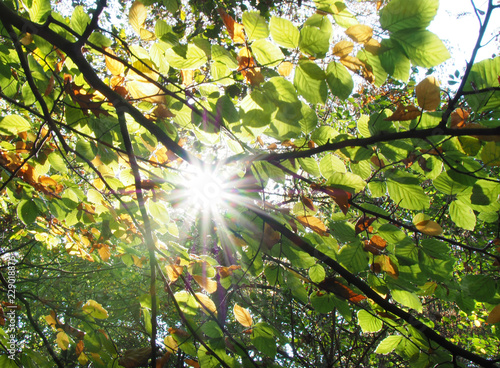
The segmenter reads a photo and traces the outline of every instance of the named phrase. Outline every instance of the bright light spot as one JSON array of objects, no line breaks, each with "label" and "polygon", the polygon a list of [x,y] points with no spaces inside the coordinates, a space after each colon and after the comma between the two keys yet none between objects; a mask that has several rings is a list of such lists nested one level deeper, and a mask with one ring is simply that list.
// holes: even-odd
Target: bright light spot
[{"label": "bright light spot", "polygon": [[187,201],[193,206],[198,208],[201,210],[205,210],[216,211],[218,207],[222,204],[227,197],[227,192],[221,177],[214,171],[204,168],[200,168],[195,172],[189,174],[185,186],[185,193]]}]

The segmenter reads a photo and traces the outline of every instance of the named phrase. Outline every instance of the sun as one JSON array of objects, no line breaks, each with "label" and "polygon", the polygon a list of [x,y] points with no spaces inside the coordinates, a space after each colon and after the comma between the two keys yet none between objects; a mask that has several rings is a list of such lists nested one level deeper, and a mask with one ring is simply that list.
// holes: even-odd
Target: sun
[{"label": "sun", "polygon": [[228,190],[220,173],[212,168],[208,167],[197,167],[196,169],[186,175],[186,180],[183,191],[187,202],[193,207],[194,207],[201,211],[208,211],[213,212],[218,211],[228,198]]}]

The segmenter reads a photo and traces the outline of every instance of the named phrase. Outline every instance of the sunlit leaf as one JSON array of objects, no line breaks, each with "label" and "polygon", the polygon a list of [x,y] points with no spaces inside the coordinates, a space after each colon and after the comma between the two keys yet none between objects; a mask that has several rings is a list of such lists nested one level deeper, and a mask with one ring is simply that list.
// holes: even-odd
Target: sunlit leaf
[{"label": "sunlit leaf", "polygon": [[423,80],[417,85],[415,89],[418,103],[422,109],[432,111],[436,110],[439,106],[441,101],[440,92],[439,82],[433,77],[429,76]]},{"label": "sunlit leaf", "polygon": [[297,219],[299,222],[305,226],[309,227],[310,229],[323,236],[327,235],[327,229],[323,222],[319,219],[317,217],[311,216],[298,216]]},{"label": "sunlit leaf", "polygon": [[260,15],[260,12],[252,12],[248,11],[243,13],[242,20],[245,28],[245,32],[247,36],[249,41],[262,39],[267,37],[269,34],[269,29],[265,18]]},{"label": "sunlit leaf", "polygon": [[245,43],[246,39],[245,40],[244,26],[234,21],[234,19],[223,10],[220,8],[217,9],[227,29],[230,36],[234,43]]},{"label": "sunlit leaf", "polygon": [[373,35],[373,29],[366,25],[358,24],[348,28],[345,32],[348,36],[356,42],[359,43],[364,43],[368,41]]},{"label": "sunlit leaf", "polygon": [[65,332],[61,331],[57,334],[56,342],[59,347],[62,350],[67,350],[69,346],[69,342],[70,344],[69,338]]},{"label": "sunlit leaf", "polygon": [[100,319],[104,319],[108,318],[108,313],[102,306],[102,305],[93,300],[88,300],[82,307],[83,311],[87,314],[94,318]]},{"label": "sunlit leaf", "polygon": [[198,284],[207,292],[210,294],[215,292],[217,289],[217,282],[206,277],[197,275],[193,275],[193,277]]},{"label": "sunlit leaf", "polygon": [[200,304],[200,308],[206,313],[208,314],[207,311],[211,312],[212,313],[217,314],[217,308],[215,304],[209,297],[204,294],[200,293],[195,293],[195,294],[198,299],[198,304]]},{"label": "sunlit leaf", "polygon": [[242,307],[237,304],[235,304],[233,310],[233,312],[237,321],[242,325],[246,327],[251,327],[253,323],[253,321],[251,316],[247,309],[246,309]]},{"label": "sunlit leaf", "polygon": [[140,35],[141,29],[146,21],[147,15],[147,9],[143,3],[138,0],[136,0],[132,5],[129,11],[128,19],[130,24],[138,35]]}]

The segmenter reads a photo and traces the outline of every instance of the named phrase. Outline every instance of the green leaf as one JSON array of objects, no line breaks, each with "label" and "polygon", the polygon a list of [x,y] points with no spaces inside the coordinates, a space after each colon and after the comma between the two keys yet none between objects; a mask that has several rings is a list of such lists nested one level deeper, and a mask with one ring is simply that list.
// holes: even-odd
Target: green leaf
[{"label": "green leaf", "polygon": [[391,335],[382,340],[375,350],[375,353],[380,354],[386,354],[390,353],[397,348],[397,347],[401,342],[403,340],[403,336],[399,335]]},{"label": "green leaf", "polygon": [[308,273],[310,278],[312,282],[317,283],[318,283],[322,282],[325,278],[326,274],[323,266],[319,264],[317,264],[308,269]]},{"label": "green leaf", "polygon": [[327,86],[324,71],[316,64],[313,62],[304,60],[299,62],[299,66],[295,69],[294,84],[300,94],[309,102],[313,104],[323,104],[326,102],[327,94]]},{"label": "green leaf", "polygon": [[18,204],[17,209],[17,214],[19,218],[24,224],[29,225],[33,224],[35,221],[40,212],[34,201],[30,199],[31,200],[23,200]]},{"label": "green leaf", "polygon": [[465,203],[458,200],[454,200],[451,204],[449,208],[449,213],[452,221],[458,226],[466,230],[473,231],[475,227],[476,223],[476,217],[473,210]]},{"label": "green leaf", "polygon": [[247,36],[249,41],[261,39],[268,37],[269,33],[269,29],[265,18],[260,15],[260,12],[256,11],[248,12],[243,13],[242,20],[245,28],[245,32]]},{"label": "green leaf", "polygon": [[409,308],[415,309],[417,311],[421,313],[423,308],[421,303],[419,299],[414,293],[404,290],[393,289],[392,291],[391,289],[391,295],[394,300],[399,303]]},{"label": "green leaf", "polygon": [[393,113],[388,109],[383,110],[375,113],[371,115],[368,124],[368,128],[371,136],[392,132],[397,132],[393,122],[385,120]]},{"label": "green leaf", "polygon": [[366,270],[368,265],[368,256],[367,252],[365,252],[361,242],[357,241],[343,246],[340,250],[338,258],[338,261],[350,271],[356,273]]},{"label": "green leaf", "polygon": [[411,65],[410,61],[403,51],[396,42],[394,42],[389,39],[383,39],[381,42],[381,50],[378,55],[380,59],[381,64],[385,71],[392,77],[396,79],[400,80],[404,82],[408,81],[410,74]]},{"label": "green leaf", "polygon": [[372,313],[365,310],[360,310],[357,315],[358,319],[358,324],[361,328],[364,333],[372,333],[380,331],[384,323]]},{"label": "green leaf", "polygon": [[217,62],[221,63],[225,65],[230,69],[234,69],[233,70],[238,68],[238,63],[234,56],[227,50],[223,47],[218,45],[212,45],[211,48],[211,55],[213,60]]},{"label": "green leaf", "polygon": [[187,45],[182,45],[176,46],[166,51],[165,56],[169,64],[173,67],[179,69],[195,69],[200,67],[207,63],[208,59],[206,54],[201,48],[194,44],[189,44]]},{"label": "green leaf", "polygon": [[315,13],[308,18],[304,24],[304,27],[311,26],[317,27],[320,31],[327,33],[331,38],[332,34],[333,28],[328,16],[323,14]]},{"label": "green leaf", "polygon": [[335,23],[341,27],[346,28],[346,29],[359,23],[356,18],[354,14],[353,14],[349,11],[344,3],[340,1],[336,1],[334,5],[337,8],[338,12],[334,12],[333,16]]},{"label": "green leaf", "polygon": [[330,35],[327,33],[322,31],[318,28],[313,26],[304,26],[300,32],[299,47],[302,52],[316,58],[324,58],[329,49],[330,43]]},{"label": "green leaf", "polygon": [[270,22],[270,32],[273,39],[277,44],[283,47],[291,49],[297,48],[299,45],[300,32],[293,24],[292,22],[286,19],[272,16]]},{"label": "green leaf", "polygon": [[326,80],[330,89],[332,94],[344,100],[349,97],[354,87],[354,83],[351,75],[347,69],[340,63],[333,61],[328,64],[326,75]]},{"label": "green leaf", "polygon": [[275,45],[269,41],[264,39],[259,39],[252,44],[251,48],[253,53],[256,57],[260,65],[269,67],[272,66],[276,66],[282,62],[284,58],[284,56],[280,48]]},{"label": "green leaf", "polygon": [[403,30],[391,35],[391,39],[397,42],[403,49],[405,53],[414,65],[428,68],[436,66],[450,58],[450,55],[444,43],[432,32],[425,30]]},{"label": "green leaf", "polygon": [[35,23],[44,23],[46,19],[49,15],[51,10],[51,5],[50,0],[33,0],[27,4],[32,4],[28,8],[28,12],[30,16],[31,21]]},{"label": "green leaf", "polygon": [[108,313],[102,306],[102,305],[97,302],[93,300],[88,300],[82,307],[83,311],[88,315],[94,318],[99,319],[104,319],[108,318]]},{"label": "green leaf", "polygon": [[467,189],[470,186],[457,181],[446,172],[442,172],[437,178],[433,180],[433,184],[436,189],[445,194],[450,195],[455,195],[460,193]]},{"label": "green leaf", "polygon": [[372,53],[365,50],[360,50],[356,56],[367,65],[368,65],[370,70],[372,71],[375,78],[373,84],[378,87],[382,86],[385,82],[387,78],[387,73],[383,67],[381,63],[381,58],[377,55],[373,55]]},{"label": "green leaf", "polygon": [[[500,56],[493,59],[487,59],[474,64],[464,86],[464,92],[470,92],[492,87],[500,87],[500,82],[497,77],[500,75]],[[500,107],[500,91],[487,91],[482,93],[477,93],[466,96],[467,101],[475,111],[479,112],[496,109]]]},{"label": "green leaf", "polygon": [[180,291],[175,294],[175,298],[182,312],[188,315],[189,315],[193,316],[197,314],[199,308],[195,298],[189,293],[186,291]]},{"label": "green leaf", "polygon": [[437,13],[439,5],[439,0],[414,0],[410,1],[404,0],[392,0],[380,11],[380,21],[382,28],[391,32],[396,32],[405,29],[423,29],[427,28]]},{"label": "green leaf", "polygon": [[333,294],[329,293],[320,292],[316,292],[311,295],[310,300],[313,307],[317,312],[325,314],[330,312],[334,309],[336,305],[335,305],[337,300]]},{"label": "green leaf", "polygon": [[261,352],[267,356],[272,358],[276,355],[277,349],[276,344],[276,340],[273,327],[265,322],[260,322],[255,325],[252,329],[251,340],[254,346]]},{"label": "green leaf", "polygon": [[31,127],[30,123],[22,117],[18,115],[9,115],[4,117],[0,121],[0,132],[7,135],[16,135],[23,132],[28,131]]},{"label": "green leaf", "polygon": [[481,152],[481,159],[486,165],[491,166],[500,166],[500,146],[498,143],[491,141],[486,144],[483,148]]},{"label": "green leaf", "polygon": [[393,173],[387,180],[387,186],[390,197],[396,204],[404,208],[412,210],[423,210],[429,208],[430,204],[429,198],[427,196],[420,185],[418,179],[410,175],[399,172],[400,173]]},{"label": "green leaf", "polygon": [[72,29],[80,35],[82,35],[87,27],[91,20],[87,13],[85,11],[83,7],[84,6],[77,6],[74,10],[71,17],[70,24]]},{"label": "green leaf", "polygon": [[329,153],[322,158],[320,162],[320,169],[321,173],[324,178],[328,178],[332,176],[335,172],[339,172],[346,173],[346,168],[344,162],[339,158],[333,154]]},{"label": "green leaf", "polygon": [[318,117],[315,111],[315,110],[310,107],[304,102],[302,102],[301,110],[302,118],[299,122],[302,130],[304,134],[310,134],[317,127],[318,123]]},{"label": "green leaf", "polygon": [[462,278],[461,287],[465,294],[473,298],[478,301],[483,302],[488,302],[492,300],[495,296],[494,292],[497,288],[497,281],[490,276],[486,275],[467,275]]},{"label": "green leaf", "polygon": [[338,171],[328,178],[326,185],[342,189],[349,192],[354,193],[352,194],[362,191],[366,185],[366,182],[359,176],[355,174],[347,172],[343,173]]}]

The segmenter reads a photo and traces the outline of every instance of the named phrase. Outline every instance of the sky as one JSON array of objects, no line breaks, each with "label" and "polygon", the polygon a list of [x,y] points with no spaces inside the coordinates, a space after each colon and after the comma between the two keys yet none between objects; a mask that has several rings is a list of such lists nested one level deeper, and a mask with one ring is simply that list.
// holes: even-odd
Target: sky
[{"label": "sky", "polygon": [[[470,58],[479,33],[479,22],[473,8],[471,0],[441,0],[438,13],[428,29],[436,34],[444,41],[450,52],[451,57],[444,65],[447,70],[452,73],[456,70],[462,71],[466,68],[466,63]],[[500,41],[499,37],[500,29],[500,8],[494,11],[490,20],[490,26],[487,31],[483,40],[483,44],[493,38],[493,40],[485,47],[480,49],[475,61],[476,62],[492,57],[493,54],[500,55]],[[475,0],[476,7],[480,10],[487,11],[488,0]],[[499,4],[500,0],[494,0],[493,4]]]}]

